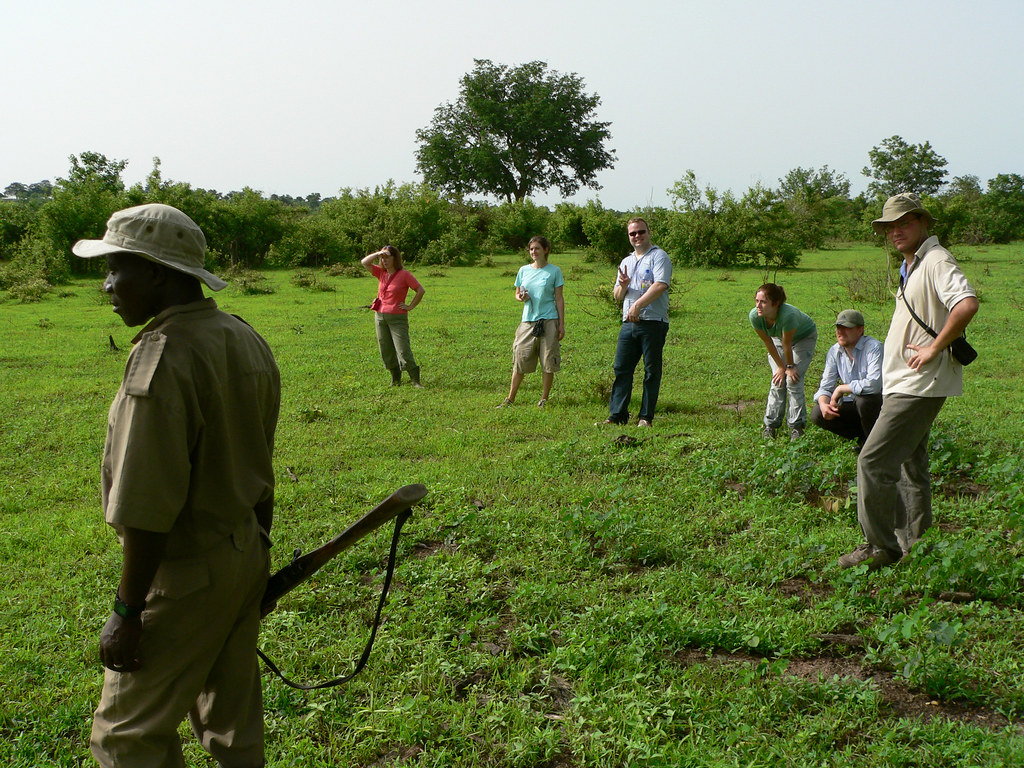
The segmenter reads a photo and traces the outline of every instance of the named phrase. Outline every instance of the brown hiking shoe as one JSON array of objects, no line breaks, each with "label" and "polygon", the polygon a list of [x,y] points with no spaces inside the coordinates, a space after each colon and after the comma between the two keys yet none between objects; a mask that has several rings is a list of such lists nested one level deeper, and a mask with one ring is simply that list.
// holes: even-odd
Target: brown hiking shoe
[{"label": "brown hiking shoe", "polygon": [[859,546],[854,550],[840,557],[837,562],[841,568],[848,569],[866,563],[871,571],[899,562],[900,557],[883,550],[878,549],[866,543]]}]

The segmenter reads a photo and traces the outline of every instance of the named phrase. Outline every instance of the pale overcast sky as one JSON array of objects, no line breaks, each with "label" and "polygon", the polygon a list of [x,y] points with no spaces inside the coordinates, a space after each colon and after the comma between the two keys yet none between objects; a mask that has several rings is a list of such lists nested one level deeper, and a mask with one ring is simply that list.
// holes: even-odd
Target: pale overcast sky
[{"label": "pale overcast sky", "polygon": [[[128,162],[126,182],[142,181],[160,156],[164,178],[225,192],[249,186],[265,193],[334,195],[342,188],[421,180],[415,171],[415,130],[429,124],[435,106],[457,98],[459,81],[479,57],[511,65],[542,59],[554,70],[577,73],[602,100],[597,119],[609,122],[617,166],[598,175],[602,190],[584,189],[574,200],[599,199],[617,209],[668,204],[667,188],[692,168],[701,182],[740,194],[757,181],[772,186],[792,168],[829,166],[850,178],[855,193],[865,188],[869,149],[896,133],[912,144],[927,141],[948,161],[949,176],[975,174],[984,182],[999,172],[1024,172],[1024,0],[949,1],[659,0],[373,1],[310,0],[306,2],[198,0],[112,2],[0,0],[0,187],[67,176],[69,155],[93,150]],[[547,205],[558,202],[557,190],[536,199]]]}]

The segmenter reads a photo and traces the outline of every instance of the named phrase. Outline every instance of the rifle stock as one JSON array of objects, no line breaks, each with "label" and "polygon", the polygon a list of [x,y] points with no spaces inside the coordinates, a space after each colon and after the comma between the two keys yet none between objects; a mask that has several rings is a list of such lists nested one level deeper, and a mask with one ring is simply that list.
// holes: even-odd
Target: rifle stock
[{"label": "rifle stock", "polygon": [[409,509],[425,497],[427,490],[423,484],[411,484],[400,488],[343,532],[326,544],[305,555],[297,557],[270,577],[262,599],[262,610],[263,616],[272,611],[280,598],[308,579],[335,556],[392,519]]}]

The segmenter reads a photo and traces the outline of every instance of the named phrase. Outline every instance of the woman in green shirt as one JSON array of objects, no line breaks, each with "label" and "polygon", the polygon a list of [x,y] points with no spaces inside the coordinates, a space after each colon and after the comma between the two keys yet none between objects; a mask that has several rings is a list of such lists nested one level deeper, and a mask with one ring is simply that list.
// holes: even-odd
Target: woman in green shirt
[{"label": "woman in green shirt", "polygon": [[803,433],[807,417],[804,383],[806,373],[812,359],[817,338],[817,328],[812,318],[786,302],[786,294],[782,287],[773,283],[765,283],[755,292],[755,306],[749,313],[750,323],[765,345],[772,375],[764,420],[763,437],[774,438],[782,424],[784,411],[792,439],[798,439]]}]

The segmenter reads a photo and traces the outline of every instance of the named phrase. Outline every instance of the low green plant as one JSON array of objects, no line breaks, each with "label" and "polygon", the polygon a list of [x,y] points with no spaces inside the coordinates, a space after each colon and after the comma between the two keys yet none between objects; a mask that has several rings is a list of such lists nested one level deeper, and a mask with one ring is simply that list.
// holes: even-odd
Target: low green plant
[{"label": "low green plant", "polygon": [[902,611],[892,617],[888,623],[878,627],[875,632],[876,645],[870,647],[866,658],[869,663],[881,662],[891,664],[901,676],[926,691],[941,691],[946,687],[938,674],[943,668],[938,662],[940,656],[968,639],[962,622],[956,618],[951,621],[931,615],[934,604],[924,599],[917,607],[910,611]]},{"label": "low green plant", "polygon": [[323,280],[312,270],[298,270],[293,273],[291,278],[293,285],[310,291],[331,292],[337,290],[330,284]]}]

